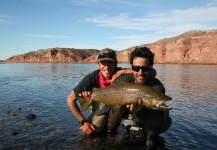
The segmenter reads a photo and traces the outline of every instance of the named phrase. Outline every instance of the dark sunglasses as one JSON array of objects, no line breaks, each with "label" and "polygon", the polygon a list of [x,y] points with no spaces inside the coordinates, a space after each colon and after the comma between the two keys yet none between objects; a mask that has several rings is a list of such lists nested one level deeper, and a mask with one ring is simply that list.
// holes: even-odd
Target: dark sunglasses
[{"label": "dark sunglasses", "polygon": [[112,53],[102,53],[98,55],[98,59],[105,58],[116,58],[116,55]]},{"label": "dark sunglasses", "polygon": [[132,66],[132,70],[138,72],[140,71],[140,69],[144,72],[149,71],[151,67],[149,66],[145,66],[139,67],[141,66]]}]

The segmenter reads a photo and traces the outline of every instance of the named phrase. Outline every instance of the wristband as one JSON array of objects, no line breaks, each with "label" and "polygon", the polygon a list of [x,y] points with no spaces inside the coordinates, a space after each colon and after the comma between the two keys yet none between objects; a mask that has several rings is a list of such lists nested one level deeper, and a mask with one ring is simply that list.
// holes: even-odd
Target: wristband
[{"label": "wristband", "polygon": [[78,122],[81,124],[82,125],[88,120],[84,119]]}]

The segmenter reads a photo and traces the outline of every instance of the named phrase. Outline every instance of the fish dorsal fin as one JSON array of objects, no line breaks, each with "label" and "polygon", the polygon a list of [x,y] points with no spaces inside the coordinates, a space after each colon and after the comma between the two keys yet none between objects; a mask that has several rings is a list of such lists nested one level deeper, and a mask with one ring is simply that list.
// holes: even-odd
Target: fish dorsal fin
[{"label": "fish dorsal fin", "polygon": [[93,87],[92,92],[96,92],[98,89],[99,88],[94,88]]},{"label": "fish dorsal fin", "polygon": [[111,83],[114,84],[118,84],[125,83],[127,82],[116,80],[113,82]]}]

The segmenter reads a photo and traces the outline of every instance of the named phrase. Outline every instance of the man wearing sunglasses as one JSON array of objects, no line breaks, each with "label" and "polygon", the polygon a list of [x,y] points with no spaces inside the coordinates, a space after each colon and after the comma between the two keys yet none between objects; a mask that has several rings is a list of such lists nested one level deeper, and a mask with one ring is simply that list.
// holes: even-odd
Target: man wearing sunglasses
[{"label": "man wearing sunglasses", "polygon": [[[133,113],[124,107],[123,108],[121,114],[121,118],[125,118],[123,123],[125,128],[120,132],[116,138],[115,143],[118,146],[124,146],[130,143],[145,143],[148,148],[154,146],[158,139],[159,134],[165,132],[170,126],[172,122],[171,118],[169,116],[169,110],[159,110],[147,109],[144,105],[143,108],[140,112]],[[130,58],[130,63],[132,66],[133,74],[127,74],[120,76],[117,80],[121,81],[130,82],[134,82],[139,84],[143,84],[147,85],[160,92],[165,93],[165,89],[162,83],[156,78],[151,76],[152,69],[154,60],[154,55],[148,48],[145,47],[141,48],[137,48],[131,53]],[[130,105],[126,106],[132,111],[136,106]]]},{"label": "man wearing sunglasses", "polygon": [[94,71],[83,78],[81,82],[77,85],[68,97],[67,102],[68,106],[73,114],[77,118],[81,125],[81,129],[82,133],[88,134],[105,132],[110,131],[108,132],[116,131],[119,125],[121,120],[120,118],[113,117],[111,116],[115,116],[110,112],[111,107],[105,107],[105,105],[101,103],[97,102],[93,102],[92,106],[92,110],[87,119],[83,116],[76,102],[77,100],[76,96],[82,96],[86,98],[88,98],[91,96],[91,92],[93,88],[103,88],[110,85],[112,80],[113,76],[117,77],[122,74],[128,73],[132,73],[132,69],[128,68],[129,69],[123,69],[119,67],[117,67],[117,63],[118,63],[115,51],[107,48],[102,50],[101,50],[98,56],[98,63],[99,69]]}]

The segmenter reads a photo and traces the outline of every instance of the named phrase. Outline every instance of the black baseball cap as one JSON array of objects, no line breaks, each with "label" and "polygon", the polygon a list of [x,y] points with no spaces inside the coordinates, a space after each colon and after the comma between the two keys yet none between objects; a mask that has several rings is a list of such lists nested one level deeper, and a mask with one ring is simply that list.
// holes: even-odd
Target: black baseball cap
[{"label": "black baseball cap", "polygon": [[104,48],[106,49],[101,50],[98,55],[98,62],[107,60],[110,61],[116,61],[117,62],[116,52],[113,50],[108,48]]}]

